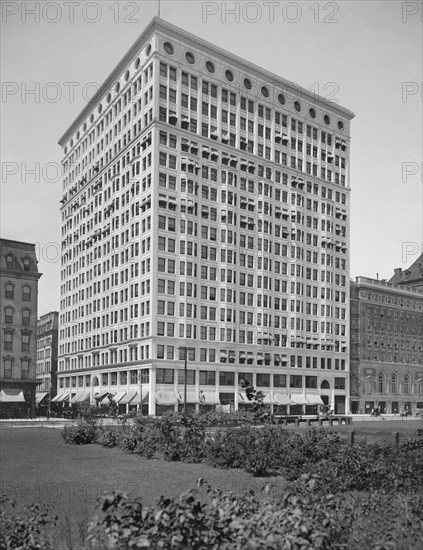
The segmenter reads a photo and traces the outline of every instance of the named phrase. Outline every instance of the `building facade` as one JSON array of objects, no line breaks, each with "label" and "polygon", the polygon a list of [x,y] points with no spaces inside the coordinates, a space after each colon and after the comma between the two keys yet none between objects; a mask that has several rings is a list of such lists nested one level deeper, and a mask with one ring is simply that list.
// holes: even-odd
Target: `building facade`
[{"label": "building facade", "polygon": [[369,414],[375,406],[380,406],[387,413],[401,413],[408,409],[413,412],[423,406],[423,292],[417,289],[364,277],[358,277],[355,282],[351,282],[351,407],[353,413]]},{"label": "building facade", "polygon": [[404,270],[401,268],[395,268],[393,277],[389,281],[389,282],[397,285],[410,287],[422,290],[423,292],[423,253],[410,267]]},{"label": "building facade", "polygon": [[57,371],[58,349],[58,311],[52,311],[40,317],[37,324],[37,351],[36,374],[37,381],[36,404],[38,408],[48,410],[50,402],[57,394]]},{"label": "building facade", "polygon": [[[104,83],[97,104],[89,104],[60,139],[63,155],[61,294],[59,329],[58,402],[98,401],[109,392],[122,408],[143,403],[150,414],[160,414],[181,404],[187,382],[187,403],[192,408],[221,406],[236,409],[247,401],[239,383],[244,378],[265,393],[265,401],[276,412],[313,412],[318,403],[332,404],[339,413],[349,412],[349,168],[350,124],[354,113],[155,17]],[[183,370],[187,353],[187,379]]]},{"label": "building facade", "polygon": [[36,364],[36,334],[38,291],[38,281],[41,275],[38,271],[36,253],[34,244],[0,238],[0,269],[1,311],[0,329],[1,335],[0,396],[1,417],[13,417],[35,415]]}]

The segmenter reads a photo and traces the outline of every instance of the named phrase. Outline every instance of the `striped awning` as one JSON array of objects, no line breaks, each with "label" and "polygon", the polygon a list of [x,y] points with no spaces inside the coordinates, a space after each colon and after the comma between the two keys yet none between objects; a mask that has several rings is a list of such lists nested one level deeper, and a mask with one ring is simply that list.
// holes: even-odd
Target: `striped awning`
[{"label": "striped awning", "polygon": [[[149,402],[149,391],[147,388],[143,388],[142,391],[142,403],[145,404]],[[141,392],[137,391],[132,401],[133,406],[134,405],[140,405],[141,400],[140,399],[140,393]],[[124,403],[120,400],[120,404]]]},{"label": "striped awning", "polygon": [[54,402],[59,402],[61,399],[65,394],[61,393],[62,394],[57,394],[56,396],[52,398],[51,402],[53,403]]},{"label": "striped awning", "polygon": [[58,403],[67,400],[71,394],[69,393],[62,393],[54,398],[54,401]]},{"label": "striped awning", "polygon": [[137,391],[129,391],[120,399],[119,404],[122,405],[127,404],[132,402],[137,395]]},{"label": "striped awning", "polygon": [[36,392],[36,404],[39,404],[48,394],[48,392]]}]

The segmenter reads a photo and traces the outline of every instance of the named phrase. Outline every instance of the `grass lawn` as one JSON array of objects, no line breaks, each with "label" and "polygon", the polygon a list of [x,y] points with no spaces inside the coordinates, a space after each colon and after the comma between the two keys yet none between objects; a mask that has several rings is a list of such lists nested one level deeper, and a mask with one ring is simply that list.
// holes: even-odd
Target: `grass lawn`
[{"label": "grass lawn", "polygon": [[[221,470],[201,464],[192,464],[150,460],[115,449],[110,449],[95,445],[76,446],[64,444],[60,429],[38,428],[0,428],[0,456],[2,496],[7,495],[17,501],[19,505],[35,502],[49,502],[60,521],[60,539],[55,542],[56,550],[67,549],[81,550],[86,524],[93,515],[97,499],[102,493],[117,489],[131,496],[140,496],[145,504],[152,504],[161,496],[174,497],[196,485],[198,478],[204,478],[214,487],[238,493],[251,488],[258,492],[272,480],[254,478],[242,470]],[[284,483],[278,479],[277,484]]]}]

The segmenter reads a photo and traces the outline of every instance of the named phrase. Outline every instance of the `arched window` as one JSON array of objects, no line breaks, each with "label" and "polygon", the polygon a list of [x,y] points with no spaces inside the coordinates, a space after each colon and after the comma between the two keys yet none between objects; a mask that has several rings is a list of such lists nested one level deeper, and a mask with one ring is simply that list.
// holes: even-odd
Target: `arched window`
[{"label": "arched window", "polygon": [[22,325],[29,325],[30,323],[30,310],[26,309],[25,309],[23,310],[22,311]]},{"label": "arched window", "polygon": [[6,307],[5,310],[5,323],[8,324],[12,324],[13,322],[13,308],[11,307]]},{"label": "arched window", "polygon": [[22,300],[25,301],[30,301],[31,299],[31,287],[30,287],[26,285],[22,287]]},{"label": "arched window", "polygon": [[391,378],[391,393],[394,394],[398,393],[398,378],[396,374],[394,373]]},{"label": "arched window", "polygon": [[30,271],[30,262],[29,258],[24,258],[23,261],[23,265],[24,271]]},{"label": "arched window", "polygon": [[323,389],[330,389],[330,385],[328,381],[327,380],[323,380],[321,383],[320,388]]},{"label": "arched window", "polygon": [[385,377],[383,373],[379,373],[378,378],[378,392],[380,393],[384,393],[385,391]]},{"label": "arched window", "polygon": [[410,392],[410,379],[409,375],[407,375],[404,377],[403,388],[403,393],[405,394],[409,394]]},{"label": "arched window", "polygon": [[8,298],[13,299],[14,297],[14,285],[11,283],[6,283],[5,286],[5,298]]},{"label": "arched window", "polygon": [[93,387],[94,385],[95,387],[100,385],[99,382],[98,376],[97,378],[96,375],[93,379],[92,383]]},{"label": "arched window", "polygon": [[416,391],[417,389],[417,395],[422,395],[423,393],[423,382],[422,378],[421,378],[417,380]]}]

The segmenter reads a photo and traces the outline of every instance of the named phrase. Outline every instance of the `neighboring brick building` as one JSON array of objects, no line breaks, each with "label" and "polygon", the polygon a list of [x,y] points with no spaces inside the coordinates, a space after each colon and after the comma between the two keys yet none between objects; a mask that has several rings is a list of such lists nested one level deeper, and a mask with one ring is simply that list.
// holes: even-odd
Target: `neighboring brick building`
[{"label": "neighboring brick building", "polygon": [[34,244],[5,239],[0,239],[0,280],[1,302],[0,334],[1,342],[0,387],[0,401],[1,413],[3,417],[31,415],[35,414],[36,362],[36,342],[38,281],[42,274],[38,272],[36,253]]},{"label": "neighboring brick building", "polygon": [[404,270],[401,268],[396,268],[394,271],[394,275],[389,281],[389,283],[415,288],[423,290],[423,253],[410,267]]},{"label": "neighboring brick building", "polygon": [[351,385],[351,412],[369,414],[374,406],[380,406],[388,413],[400,413],[408,409],[412,411],[423,407],[423,294],[421,290],[359,276],[355,282],[351,282],[350,292],[351,304]]},{"label": "neighboring brick building", "polygon": [[36,368],[37,384],[36,401],[37,407],[44,409],[48,409],[50,400],[56,396],[57,392],[57,367],[58,345],[58,312],[54,311],[41,316],[37,324],[37,364]]}]

